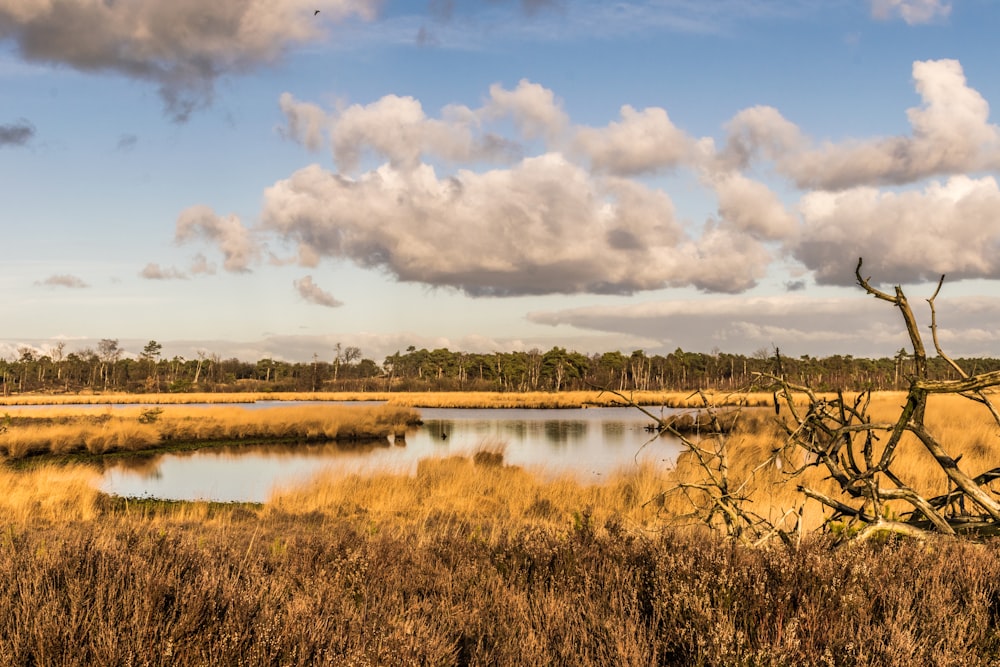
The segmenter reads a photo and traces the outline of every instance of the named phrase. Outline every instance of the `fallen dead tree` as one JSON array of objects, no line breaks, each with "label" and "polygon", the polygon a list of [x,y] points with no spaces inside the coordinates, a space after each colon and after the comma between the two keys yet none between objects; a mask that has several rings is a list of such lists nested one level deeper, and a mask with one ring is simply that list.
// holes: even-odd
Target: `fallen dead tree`
[{"label": "fallen dead tree", "polygon": [[[983,405],[1000,427],[1000,415],[984,391],[1000,385],[1000,372],[969,374],[944,353],[939,343],[935,301],[945,280],[942,275],[933,294],[928,300],[931,318],[930,328],[935,352],[955,370],[958,380],[930,380],[927,376],[927,353],[911,307],[900,285],[891,294],[873,286],[870,278],[862,277],[860,258],[855,271],[858,284],[869,294],[898,308],[913,350],[913,371],[904,403],[895,422],[874,422],[868,412],[871,397],[868,391],[847,399],[841,391],[834,399],[821,397],[809,387],[790,383],[777,373],[760,378],[775,394],[776,408],[785,411],[782,425],[787,435],[786,451],[804,453],[801,466],[787,473],[791,481],[811,467],[822,468],[840,491],[837,497],[799,483],[798,488],[806,497],[821,503],[832,512],[830,521],[840,522],[844,534],[861,539],[885,532],[921,537],[929,533],[982,537],[1000,533],[1000,500],[990,484],[1000,478],[1000,467],[973,473],[962,468],[960,452],[954,452],[925,425],[927,402],[931,395],[954,394]],[[894,465],[898,448],[908,434],[924,447],[948,482],[950,492],[929,498],[920,493]],[[795,397],[807,397],[805,408]]]},{"label": "fallen dead tree", "polygon": [[[684,425],[655,414],[619,392],[612,392],[652,419],[651,431],[671,434],[682,442],[684,462],[698,473],[677,483],[649,502],[662,503],[666,496],[681,494],[690,510],[671,520],[690,519],[740,542],[757,546],[776,538],[788,543],[801,537],[803,503],[807,498],[824,506],[827,526],[845,538],[860,540],[889,533],[922,538],[932,533],[980,538],[1000,534],[1000,498],[992,485],[1000,479],[1000,467],[970,471],[961,466],[962,455],[940,440],[924,422],[928,399],[932,395],[956,395],[983,406],[1000,428],[1000,415],[986,392],[1000,385],[1000,372],[969,374],[940,348],[935,302],[945,280],[942,275],[929,302],[933,350],[954,369],[957,380],[929,380],[926,348],[911,307],[900,285],[890,293],[877,288],[861,274],[861,259],[855,269],[857,283],[869,294],[898,308],[912,347],[913,370],[905,400],[894,421],[876,421],[869,412],[872,392],[823,394],[787,380],[782,373],[780,354],[776,353],[773,373],[757,373],[755,384],[743,393],[765,391],[774,395],[774,417],[785,436],[763,460],[737,476],[732,473],[729,439],[745,413],[746,401],[730,395],[722,408],[698,391],[704,407]],[[923,447],[929,454],[948,492],[934,496],[921,492],[896,463],[900,445],[905,442],[907,447]],[[796,484],[799,499],[794,508],[771,508],[766,517],[751,503],[751,491],[766,474],[771,479],[777,469],[783,484]],[[820,469],[835,490],[821,489],[804,481],[806,471]]]}]

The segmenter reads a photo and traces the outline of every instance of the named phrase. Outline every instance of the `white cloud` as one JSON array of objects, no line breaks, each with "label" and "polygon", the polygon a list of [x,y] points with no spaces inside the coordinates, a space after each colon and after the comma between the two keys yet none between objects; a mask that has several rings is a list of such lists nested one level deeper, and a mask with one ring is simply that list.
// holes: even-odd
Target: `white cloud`
[{"label": "white cloud", "polygon": [[[259,250],[248,229],[244,227],[237,215],[231,215],[223,217],[216,214],[207,206],[198,205],[190,207],[182,212],[177,219],[175,237],[177,242],[187,242],[197,238],[214,241],[225,255],[224,267],[227,271],[236,272],[248,271],[250,263],[259,256]],[[201,267],[205,265],[196,259],[196,266]]]},{"label": "white cloud", "polygon": [[748,166],[751,159],[759,152],[771,160],[777,160],[790,153],[794,154],[802,150],[807,144],[807,140],[797,126],[784,118],[778,110],[772,107],[759,105],[745,109],[737,113],[726,125],[728,139],[726,147],[720,158],[725,163],[734,168],[744,168]]},{"label": "white cloud", "polygon": [[[309,166],[266,189],[259,230],[293,249],[299,265],[313,267],[325,260],[345,259],[363,267],[384,270],[399,280],[455,288],[475,296],[575,293],[627,293],[671,287],[692,287],[711,292],[742,292],[758,284],[775,258],[794,258],[821,283],[851,283],[857,256],[867,256],[883,280],[908,282],[946,273],[958,278],[998,276],[995,181],[959,175],[1000,167],[1000,128],[989,122],[989,106],[979,93],[968,86],[958,61],[914,62],[912,74],[923,104],[908,110],[911,135],[818,143],[770,106],[750,107],[732,116],[720,151],[711,137],[695,138],[676,126],[664,109],[622,107],[620,119],[601,127],[574,126],[552,91],[523,79],[513,91],[494,85],[482,107],[446,106],[437,118],[426,115],[418,99],[393,95],[330,113],[285,94],[280,101],[288,120],[286,135],[313,149],[328,141],[339,170]],[[221,245],[228,270],[245,270],[258,255],[257,245],[236,217],[221,218],[205,207],[193,207],[178,219],[178,240],[203,237]],[[716,215],[681,219],[669,194],[638,178],[668,168],[696,178],[717,203]],[[787,206],[767,166],[799,189],[798,207]],[[516,135],[514,141],[490,133],[495,124]],[[485,170],[482,161],[493,157],[506,166]],[[926,183],[930,177],[955,175],[948,183]],[[538,154],[513,159],[530,145]],[[372,157],[388,162],[371,169]]]},{"label": "white cloud", "polygon": [[722,173],[706,178],[717,195],[719,216],[736,230],[750,234],[756,238],[767,240],[789,240],[797,234],[798,221],[787,209],[774,192],[761,182],[753,180],[737,172]]},{"label": "white cloud", "polygon": [[665,110],[653,107],[638,111],[626,104],[621,109],[621,121],[611,123],[605,128],[581,128],[576,131],[575,147],[587,157],[595,171],[623,175],[636,175],[667,167],[672,167],[689,160],[694,150],[694,141],[685,133],[674,125]]},{"label": "white cloud", "polygon": [[314,282],[311,275],[307,275],[300,279],[292,282],[301,297],[308,302],[327,307],[339,307],[343,304]]},{"label": "white cloud", "polygon": [[479,159],[504,158],[504,145],[487,137],[479,138],[474,135],[474,126],[468,113],[459,119],[456,108],[451,110],[454,119],[433,119],[426,117],[419,101],[412,98],[388,95],[367,106],[353,105],[336,116],[331,134],[332,147],[337,164],[342,168],[352,170],[357,167],[365,149],[388,159],[397,170],[417,168],[425,154],[457,162]]},{"label": "white cloud", "polygon": [[907,110],[913,135],[824,144],[818,147],[807,146],[799,129],[771,108],[757,107],[737,114],[731,122],[727,156],[731,164],[744,165],[757,153],[774,160],[778,170],[802,189],[840,189],[863,185],[912,183],[928,177],[1000,168],[1000,128],[989,122],[989,106],[980,93],[968,86],[960,63],[954,60],[917,61],[913,65],[913,77],[923,105]]},{"label": "white cloud", "polygon": [[871,6],[872,16],[878,19],[885,20],[896,17],[902,18],[907,24],[912,25],[928,23],[949,16],[952,8],[951,2],[947,0],[871,0]]},{"label": "white cloud", "polygon": [[298,142],[313,151],[319,150],[323,146],[324,140],[323,132],[328,128],[330,121],[325,111],[317,105],[296,100],[290,93],[286,92],[279,97],[279,105],[287,120],[287,128],[282,128],[282,134],[288,138]]},{"label": "white cloud", "polygon": [[753,242],[729,242],[714,232],[699,240],[688,240],[674,218],[672,202],[664,193],[618,179],[595,179],[557,153],[522,160],[511,169],[478,173],[462,170],[443,180],[427,164],[411,171],[398,171],[387,164],[354,180],[311,165],[266,190],[262,226],[287,241],[308,247],[308,255],[350,259],[363,267],[384,268],[402,280],[457,288],[476,296],[589,292],[626,293],[672,285],[699,284],[711,289],[735,291],[751,286],[761,270],[762,252]]},{"label": "white cloud", "polygon": [[523,79],[514,90],[506,90],[497,83],[490,87],[490,97],[482,107],[474,109],[461,105],[449,105],[443,109],[439,118],[428,117],[420,101],[408,96],[387,95],[367,105],[353,104],[343,109],[327,112],[316,105],[296,100],[289,92],[282,95],[279,102],[287,121],[283,134],[313,150],[322,146],[326,135],[338,167],[349,172],[355,171],[367,155],[388,160],[395,169],[413,169],[427,159],[441,159],[452,162],[510,162],[520,157],[522,150],[518,142],[501,137],[484,129],[489,123],[510,119],[526,139],[544,138],[556,144],[566,129],[568,118],[550,90]]},{"label": "white cloud", "polygon": [[[223,75],[243,72],[277,60],[290,47],[319,40],[325,35],[324,24],[353,17],[373,19],[377,2],[373,0],[189,0],[131,0],[124,2],[81,0],[0,0],[0,40],[11,40],[26,60],[64,65],[86,72],[109,71],[131,78],[155,82],[169,114],[179,121],[211,101],[216,80]],[[314,17],[315,8],[323,12]]]},{"label": "white cloud", "polygon": [[851,189],[835,193],[817,192],[803,196],[801,207],[804,224],[801,237],[794,249],[795,256],[814,272],[817,282],[849,285],[854,280],[853,271],[858,257],[864,256],[866,269],[881,281],[899,283],[935,279],[944,273],[955,279],[978,277],[1000,278],[1000,190],[994,177],[974,178],[955,176],[943,183],[931,182],[923,191],[885,192],[869,187]]},{"label": "white cloud", "polygon": [[140,277],[152,280],[162,280],[185,279],[189,276],[173,267],[162,267],[156,263],[148,263],[139,273]]},{"label": "white cloud", "polygon": [[524,136],[530,139],[541,138],[548,139],[550,143],[556,142],[568,125],[568,117],[552,91],[538,84],[522,78],[514,90],[507,90],[498,84],[490,86],[490,100],[482,112],[487,118],[510,117],[519,128]]},{"label": "white cloud", "polygon": [[90,286],[78,276],[67,274],[57,274],[49,277],[42,281],[36,281],[36,285],[41,285],[57,287],[78,288],[85,288]]}]

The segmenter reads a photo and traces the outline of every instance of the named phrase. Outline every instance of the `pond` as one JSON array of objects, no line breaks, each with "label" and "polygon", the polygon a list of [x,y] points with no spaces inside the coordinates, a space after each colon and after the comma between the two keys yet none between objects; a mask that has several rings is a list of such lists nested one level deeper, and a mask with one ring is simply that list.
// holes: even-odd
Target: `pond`
[{"label": "pond", "polygon": [[551,409],[422,409],[423,425],[408,432],[404,442],[343,446],[336,445],[256,446],[213,448],[116,461],[104,473],[101,489],[108,493],[131,497],[153,497],[162,499],[264,502],[275,487],[285,487],[306,481],[319,472],[331,469],[341,474],[415,473],[418,460],[431,457],[470,456],[480,449],[502,449],[505,463],[520,466],[550,476],[570,474],[585,482],[598,482],[612,474],[646,462],[666,465],[675,459],[681,444],[670,436],[657,436],[645,430],[650,420],[633,408]]}]

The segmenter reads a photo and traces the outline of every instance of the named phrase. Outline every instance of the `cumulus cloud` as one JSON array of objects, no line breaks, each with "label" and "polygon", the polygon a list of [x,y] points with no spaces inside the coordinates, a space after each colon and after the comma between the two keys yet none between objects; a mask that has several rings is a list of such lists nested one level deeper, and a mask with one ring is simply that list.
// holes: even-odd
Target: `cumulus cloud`
[{"label": "cumulus cloud", "polygon": [[568,116],[552,91],[536,83],[521,79],[514,90],[504,89],[501,85],[495,84],[490,87],[490,100],[483,110],[483,115],[488,118],[503,117],[510,117],[528,139],[545,138],[553,142],[561,135],[568,123]]},{"label": "cumulus cloud", "polygon": [[27,144],[34,136],[36,131],[34,126],[26,120],[22,119],[16,122],[0,125],[0,148],[7,146],[21,146]]},{"label": "cumulus cloud", "polygon": [[326,113],[320,106],[310,103],[296,100],[290,93],[285,92],[280,96],[279,105],[287,120],[287,128],[281,128],[282,135],[303,145],[312,150],[319,150],[324,144],[324,131],[330,122]]},{"label": "cumulus cloud", "polygon": [[148,263],[139,273],[140,277],[151,280],[162,280],[185,279],[188,277],[185,273],[173,267],[162,267],[156,263]]},{"label": "cumulus cloud", "polygon": [[427,118],[419,101],[413,98],[388,95],[367,106],[353,105],[336,115],[331,132],[331,144],[338,166],[349,171],[357,167],[366,150],[389,161],[397,169],[414,169],[425,155],[431,155],[453,161],[464,161],[502,157],[503,143],[474,136],[472,115],[462,108],[451,109],[452,119]]},{"label": "cumulus cloud", "polygon": [[343,304],[336,299],[328,292],[324,290],[314,282],[311,275],[307,275],[302,278],[293,282],[293,285],[303,299],[311,303],[328,307],[338,307]]},{"label": "cumulus cloud", "polygon": [[749,178],[738,172],[726,172],[708,177],[709,184],[715,192],[718,200],[718,211],[723,220],[728,222],[735,230],[751,234],[756,238],[770,240],[786,240],[792,238],[797,233],[798,222],[773,191],[761,182]]},{"label": "cumulus cloud", "polygon": [[952,8],[951,2],[947,0],[871,0],[871,13],[876,19],[885,20],[898,17],[904,20],[907,24],[912,25],[928,23],[949,16]]},{"label": "cumulus cloud", "polygon": [[800,152],[807,146],[807,139],[796,125],[784,118],[780,112],[772,107],[759,105],[739,111],[726,125],[728,136],[726,150],[718,157],[721,164],[730,168],[740,169],[748,167],[752,158],[759,154],[771,160],[777,161],[787,154]]},{"label": "cumulus cloud", "polygon": [[915,61],[912,71],[917,91],[922,99],[922,105],[906,111],[912,130],[911,135],[808,146],[799,129],[773,108],[758,107],[737,114],[729,125],[728,160],[734,165],[745,165],[754,154],[759,154],[774,160],[779,171],[801,188],[833,190],[863,185],[897,185],[915,182],[928,177],[1000,168],[1000,128],[989,122],[989,105],[979,92],[968,86],[961,64],[956,60]]},{"label": "cumulus cloud", "polygon": [[175,240],[182,243],[198,239],[211,241],[217,244],[225,256],[224,267],[229,272],[242,272],[249,271],[249,266],[259,255],[259,249],[248,230],[236,215],[220,216],[207,206],[197,205],[184,210],[179,216],[176,222]]},{"label": "cumulus cloud", "polygon": [[[1000,232],[989,211],[1000,210],[995,180],[962,175],[1000,167],[1000,129],[989,122],[989,104],[967,84],[958,61],[914,62],[912,75],[923,103],[907,111],[911,135],[818,143],[773,107],[759,106],[738,111],[727,125],[720,149],[711,137],[694,137],[675,126],[665,109],[621,107],[619,120],[593,127],[572,124],[554,92],[524,79],[511,91],[495,84],[479,108],[451,104],[432,117],[415,98],[388,95],[371,103],[327,111],[286,94],[279,100],[287,118],[286,136],[314,149],[326,146],[335,157],[336,169],[308,166],[267,188],[256,233],[292,248],[300,266],[313,267],[326,260],[342,260],[387,272],[398,280],[454,288],[476,297],[566,293],[626,294],[669,287],[692,287],[709,292],[741,292],[756,286],[776,258],[792,258],[819,283],[851,284],[857,256],[865,256],[880,280],[910,282],[947,273],[955,278],[998,277]],[[235,216],[220,217],[206,207],[192,207],[178,219],[177,240],[201,238],[220,245],[227,270],[246,270],[260,253],[253,237]],[[676,215],[672,196],[644,178],[667,169],[695,178],[717,204],[715,214],[700,219]],[[786,178],[793,189],[783,193],[775,176]],[[499,127],[516,138],[494,135]],[[487,158],[501,165],[484,167]]]},{"label": "cumulus cloud", "polygon": [[[376,0],[218,0],[206,3],[199,0],[131,0],[127,2],[80,0],[0,0],[0,40],[11,40],[25,60],[65,65],[84,72],[107,71],[157,84],[168,113],[179,122],[211,101],[216,80],[223,75],[243,72],[277,60],[287,48],[323,38],[325,22],[349,18],[374,19]],[[313,15],[315,8],[322,11],[318,18]]]},{"label": "cumulus cloud", "polygon": [[674,166],[688,161],[694,150],[694,140],[673,124],[666,111],[660,108],[650,108],[638,111],[628,105],[621,107],[621,121],[611,123],[605,128],[580,128],[576,134],[575,147],[589,159],[592,166],[596,171],[628,176],[651,172],[661,168]]},{"label": "cumulus cloud", "polygon": [[599,293],[626,293],[672,285],[702,284],[706,289],[741,290],[752,284],[763,256],[759,246],[744,239],[728,243],[720,233],[689,240],[674,218],[672,202],[665,194],[630,181],[596,179],[560,155],[550,154],[526,159],[509,169],[479,173],[462,170],[442,180],[429,165],[402,172],[387,164],[354,180],[312,165],[266,190],[262,227],[322,258],[347,258],[364,267],[387,269],[401,280],[457,288],[476,296],[590,292]]},{"label": "cumulus cloud", "polygon": [[553,109],[545,107],[544,94],[533,89],[533,84],[523,82],[517,91],[507,91],[495,86],[492,94],[501,98],[500,103],[495,100],[476,110],[460,105],[446,107],[439,118],[428,117],[419,101],[409,96],[387,95],[367,105],[355,104],[340,110],[326,111],[317,105],[297,100],[289,93],[284,93],[278,101],[286,118],[286,126],[280,129],[283,136],[298,142],[314,151],[328,143],[339,168],[348,172],[355,171],[366,156],[388,160],[396,169],[412,169],[428,158],[457,162],[483,161],[508,162],[520,156],[520,148],[516,143],[484,130],[483,121],[504,117],[514,117],[528,135],[549,131],[557,122]]},{"label": "cumulus cloud", "polygon": [[994,177],[975,179],[965,176],[955,176],[943,183],[931,182],[922,191],[884,192],[867,186],[834,193],[817,191],[802,198],[801,209],[804,224],[801,238],[794,248],[794,255],[814,272],[818,283],[853,284],[853,269],[859,256],[865,257],[865,270],[880,281],[898,283],[937,279],[943,273],[954,279],[977,277],[1000,278],[1000,190]]},{"label": "cumulus cloud", "polygon": [[76,276],[68,274],[56,274],[49,277],[42,281],[36,281],[36,285],[41,285],[57,287],[78,288],[85,288],[90,286],[80,278]]}]

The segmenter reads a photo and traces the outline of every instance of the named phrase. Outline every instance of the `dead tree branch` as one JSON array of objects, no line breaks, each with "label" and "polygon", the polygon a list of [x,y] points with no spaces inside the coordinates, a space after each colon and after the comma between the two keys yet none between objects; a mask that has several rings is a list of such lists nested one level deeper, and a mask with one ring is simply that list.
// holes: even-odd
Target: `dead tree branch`
[{"label": "dead tree branch", "polygon": [[[863,277],[860,258],[855,271],[858,284],[869,294],[898,308],[913,350],[914,369],[906,399],[894,424],[874,423],[868,414],[871,392],[862,392],[851,403],[840,392],[835,399],[821,399],[808,387],[797,386],[776,375],[760,375],[763,385],[786,402],[788,409],[783,424],[789,446],[804,455],[802,465],[788,473],[791,479],[820,466],[840,490],[840,498],[799,484],[800,492],[831,510],[830,521],[846,521],[857,526],[857,536],[863,538],[884,532],[915,536],[927,533],[986,535],[1000,533],[1000,500],[988,485],[1000,477],[1000,467],[974,476],[961,469],[959,462],[931,432],[924,420],[929,394],[954,394],[984,405],[1000,426],[1000,416],[983,391],[1000,385],[1000,371],[970,375],[943,352],[939,342],[935,303],[944,281],[943,275],[928,302],[931,313],[930,328],[935,350],[959,375],[959,380],[932,380],[928,379],[926,352],[913,311],[900,285],[891,294],[872,286],[870,278]],[[916,491],[895,467],[897,449],[905,437],[913,438],[930,454],[952,490],[945,495],[927,498]],[[794,397],[805,397],[808,407],[804,412],[796,408]]]}]

